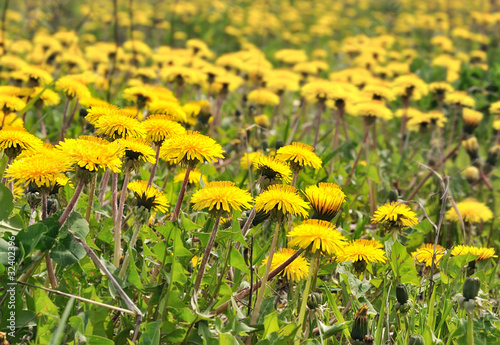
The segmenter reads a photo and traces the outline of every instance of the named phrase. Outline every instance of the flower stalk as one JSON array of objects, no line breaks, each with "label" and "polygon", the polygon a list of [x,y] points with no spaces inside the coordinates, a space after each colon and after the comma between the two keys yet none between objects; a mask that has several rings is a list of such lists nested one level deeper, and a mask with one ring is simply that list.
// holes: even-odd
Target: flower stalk
[{"label": "flower stalk", "polygon": [[193,295],[196,299],[201,285],[202,280],[211,252],[213,245],[214,245],[219,226],[220,220],[220,215],[217,215],[215,221],[210,238],[205,249],[195,282],[194,287]]},{"label": "flower stalk", "polygon": [[[302,295],[302,299],[300,309],[298,320],[299,332],[302,331],[303,326],[306,312],[307,301],[312,283],[313,276],[314,276],[317,269],[317,264],[319,260],[321,252],[320,250],[317,250],[313,258],[310,266],[308,275],[305,288]],[[300,339],[297,338],[295,341],[295,345],[300,344]]]},{"label": "flower stalk", "polygon": [[122,190],[117,211],[115,220],[114,239],[114,250],[113,263],[118,269],[121,256],[122,255],[121,250],[121,233],[124,207],[127,194],[127,188],[130,178],[131,174],[131,170],[130,168],[125,171],[125,173]]},{"label": "flower stalk", "polygon": [[180,211],[180,210],[189,180],[189,175],[192,169],[191,165],[188,165],[186,171],[185,175],[179,194],[178,199],[175,206],[173,215],[172,216],[172,220],[173,222],[177,221]]}]

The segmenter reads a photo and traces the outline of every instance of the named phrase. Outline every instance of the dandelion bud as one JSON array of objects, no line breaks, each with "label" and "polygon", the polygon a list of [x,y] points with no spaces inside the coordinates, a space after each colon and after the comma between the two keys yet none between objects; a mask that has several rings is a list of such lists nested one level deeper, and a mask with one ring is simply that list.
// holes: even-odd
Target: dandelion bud
[{"label": "dandelion bud", "polygon": [[487,174],[493,170],[496,166],[499,154],[500,154],[500,145],[497,145],[493,147],[488,151],[488,156],[486,160],[486,163],[483,169],[486,174]]},{"label": "dandelion bud", "polygon": [[323,304],[323,295],[319,293],[315,292],[308,295],[307,306],[311,311],[317,310],[316,309]]},{"label": "dandelion bud", "polygon": [[367,262],[364,260],[359,260],[354,262],[353,261],[353,266],[356,272],[356,273],[360,274],[364,272],[365,271],[367,266]]},{"label": "dandelion bud", "polygon": [[463,287],[463,295],[467,301],[473,299],[478,296],[478,294],[480,287],[480,282],[479,278],[475,277],[468,277],[465,281]]},{"label": "dandelion bud", "polygon": [[351,332],[351,338],[355,341],[363,341],[368,333],[368,307],[364,304],[356,313],[353,324]]},{"label": "dandelion bud", "polygon": [[413,335],[409,337],[408,345],[425,345],[425,343],[423,337],[420,335]]},{"label": "dandelion bud", "polygon": [[398,200],[399,194],[397,189],[394,188],[389,192],[388,197],[388,202],[397,202]]},{"label": "dandelion bud", "polygon": [[464,130],[464,132],[470,135],[472,134],[475,128],[476,128],[483,118],[483,114],[480,112],[467,108],[463,108]]},{"label": "dandelion bud", "polygon": [[478,168],[474,166],[471,166],[463,170],[462,174],[466,179],[469,182],[467,183],[472,183],[479,179],[480,175],[479,169]]},{"label": "dandelion bud", "polygon": [[475,161],[479,157],[478,152],[478,144],[477,139],[476,137],[472,137],[470,138],[461,142],[463,146],[466,150],[469,156],[471,161]]},{"label": "dandelion bud", "polygon": [[399,284],[396,288],[396,294],[397,300],[400,304],[404,304],[407,303],[408,299],[409,298],[407,289],[405,285],[403,284]]}]

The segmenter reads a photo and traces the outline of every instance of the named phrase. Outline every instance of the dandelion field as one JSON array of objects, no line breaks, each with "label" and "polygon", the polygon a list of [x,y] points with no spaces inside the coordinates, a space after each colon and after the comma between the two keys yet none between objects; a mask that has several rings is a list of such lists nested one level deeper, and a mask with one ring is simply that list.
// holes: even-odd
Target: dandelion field
[{"label": "dandelion field", "polygon": [[500,345],[499,212],[500,170],[496,167],[500,150],[500,4],[495,1],[269,1],[161,1],[153,0],[73,1],[3,1],[0,5],[0,173],[0,344],[209,344],[305,344]]}]

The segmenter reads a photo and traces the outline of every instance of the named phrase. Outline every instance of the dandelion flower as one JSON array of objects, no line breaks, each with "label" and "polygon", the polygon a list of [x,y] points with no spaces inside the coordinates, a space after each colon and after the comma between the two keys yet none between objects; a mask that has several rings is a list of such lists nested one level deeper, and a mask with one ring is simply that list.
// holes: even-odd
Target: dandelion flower
[{"label": "dandelion flower", "polygon": [[[281,274],[291,281],[297,282],[303,279],[307,276],[309,269],[309,264],[303,256],[299,256],[288,265],[284,269]],[[278,267],[295,253],[295,250],[288,248],[282,248],[274,253],[271,265],[271,272]],[[268,256],[262,261],[262,265],[266,264],[268,260]]]},{"label": "dandelion flower", "polygon": [[337,254],[337,262],[345,262],[352,261],[356,272],[361,273],[366,269],[367,264],[374,263],[385,263],[387,259],[381,243],[375,240],[358,239],[351,242],[339,252]]},{"label": "dandelion flower", "polygon": [[[456,204],[457,207],[463,219],[466,223],[473,224],[485,222],[489,221],[493,218],[493,214],[489,207],[485,204],[480,202],[472,198],[470,198]],[[446,219],[453,221],[459,221],[459,217],[454,208],[452,208],[446,212]]]},{"label": "dandelion flower", "polygon": [[188,164],[194,167],[199,162],[207,161],[209,162],[213,162],[220,158],[224,158],[223,153],[224,152],[220,144],[208,136],[203,135],[198,132],[187,131],[186,133],[174,136],[164,142],[161,148],[160,154],[163,159],[171,161],[179,162],[182,164]]},{"label": "dandelion flower", "polygon": [[117,106],[108,104],[104,104],[100,105],[93,105],[87,110],[87,114],[85,118],[88,122],[95,126],[98,122],[99,118],[103,116],[115,114],[120,110]]},{"label": "dandelion flower", "polygon": [[495,252],[494,248],[477,247],[471,246],[457,245],[452,249],[451,254],[454,256],[462,255],[466,255],[470,253],[474,255],[478,256],[475,260],[475,261],[484,260],[488,259],[492,257],[495,257]]},{"label": "dandelion flower", "polygon": [[56,81],[55,88],[58,91],[64,92],[69,99],[77,98],[82,99],[90,97],[90,92],[86,85],[72,77],[68,75],[69,76],[64,76],[60,78]]},{"label": "dandelion flower", "polygon": [[284,162],[278,159],[271,157],[262,155],[253,160],[253,166],[260,172],[261,176],[273,182],[269,182],[272,184],[277,180],[282,180],[285,182],[290,182],[292,172],[289,166]]},{"label": "dandelion flower", "polygon": [[340,234],[332,223],[326,221],[314,219],[309,220],[306,220],[299,225],[293,228],[293,230],[288,233],[287,236],[292,238],[288,245],[292,247],[295,246],[306,249],[310,247],[313,254],[318,250],[328,255],[335,255],[347,245],[347,241],[345,237]]},{"label": "dandelion flower", "polygon": [[[425,263],[426,267],[431,267],[433,260],[435,244],[424,244],[414,252],[411,254],[414,260],[419,263]],[[439,262],[446,253],[446,249],[440,245],[436,245],[436,255],[434,263],[438,269],[439,267]]]},{"label": "dandelion flower", "polygon": [[120,112],[115,112],[114,114],[106,115],[99,117],[95,126],[97,135],[101,135],[106,137],[112,140],[123,138],[143,138],[145,135],[145,130],[141,122],[134,118],[132,118]]},{"label": "dandelion flower", "polygon": [[263,192],[255,198],[255,207],[257,212],[263,211],[267,213],[275,212],[279,220],[282,220],[282,216],[289,214],[294,215],[299,215],[306,218],[308,215],[307,209],[309,209],[309,205],[298,194],[297,189],[291,186],[277,184],[269,186],[267,190]]},{"label": "dandelion flower", "polygon": [[210,182],[203,188],[195,192],[191,198],[191,203],[194,204],[193,209],[200,210],[207,208],[212,212],[230,212],[234,209],[241,211],[242,208],[249,209],[253,200],[249,192],[236,187],[233,182],[225,181],[219,181],[217,182]]},{"label": "dandelion flower", "polygon": [[411,227],[418,224],[418,219],[415,214],[407,204],[396,202],[392,202],[383,205],[376,210],[371,221],[372,224],[380,224],[388,230],[395,230],[393,229],[401,230],[407,227]]},{"label": "dandelion flower", "polygon": [[26,102],[15,96],[11,96],[3,94],[1,95],[0,96],[0,110],[8,114],[9,113],[21,110],[22,109],[26,106]]},{"label": "dandelion flower", "polygon": [[247,170],[252,166],[256,169],[255,165],[254,167],[253,164],[253,162],[261,156],[262,156],[262,154],[258,152],[251,152],[249,153],[245,153],[241,159],[240,160],[240,165],[241,169]]},{"label": "dandelion flower", "polygon": [[21,182],[35,184],[37,187],[49,190],[56,185],[57,181],[66,178],[63,173],[71,169],[71,165],[65,157],[54,152],[50,154],[47,152],[43,152],[15,160],[7,169],[6,176]]},{"label": "dandelion flower", "polygon": [[29,151],[36,151],[42,147],[42,141],[33,135],[28,132],[22,127],[14,127],[6,126],[0,130],[0,150],[5,152],[5,153],[9,158],[13,159],[19,155],[22,152],[26,150]]},{"label": "dandelion flower", "polygon": [[146,163],[147,162],[154,164],[155,162],[155,152],[151,146],[151,144],[146,141],[142,139],[136,138],[118,139],[118,144],[124,147],[125,151],[124,158],[129,161]]},{"label": "dandelion flower", "polygon": [[77,166],[91,172],[99,170],[100,168],[104,169],[108,168],[115,173],[119,172],[122,163],[120,158],[123,156],[125,149],[116,142],[111,143],[99,138],[86,136],[81,136],[77,139],[66,139],[55,146],[73,163],[77,164]]},{"label": "dandelion flower", "polygon": [[134,193],[136,206],[139,207],[143,207],[150,211],[152,210],[161,212],[166,213],[169,207],[167,199],[163,193],[157,188],[153,186],[148,186],[147,181],[138,180],[129,183],[127,187],[129,189]]},{"label": "dandelion flower", "polygon": [[153,142],[157,144],[161,144],[165,140],[173,136],[184,134],[186,132],[184,128],[177,122],[173,121],[172,117],[165,115],[150,115],[143,123],[146,133],[146,140]]},{"label": "dandelion flower", "polygon": [[330,221],[336,216],[345,201],[345,195],[342,190],[338,185],[330,183],[319,183],[318,186],[310,186],[306,188],[305,195],[315,212],[312,218]]},{"label": "dandelion flower", "polygon": [[[208,183],[207,179],[205,175],[202,175],[201,171],[198,169],[194,169],[190,171],[188,183],[191,185],[195,185],[200,184],[200,178],[204,185]],[[174,183],[178,183],[183,182],[184,178],[185,178],[186,172],[187,169],[180,169],[178,173],[174,178]]]},{"label": "dandelion flower", "polygon": [[309,166],[317,170],[321,168],[322,162],[320,158],[313,152],[314,148],[306,144],[297,142],[293,142],[291,145],[287,145],[282,147],[277,151],[276,158],[281,159],[279,160],[289,161],[291,169],[295,172],[298,172],[305,167]]},{"label": "dandelion flower", "polygon": [[262,106],[269,105],[278,105],[280,102],[279,96],[278,96],[273,92],[269,90],[260,88],[262,89],[258,89],[251,91],[248,95],[248,101]]},{"label": "dandelion flower", "polygon": [[393,115],[390,109],[385,106],[381,101],[372,100],[372,101],[357,103],[352,109],[352,115],[357,116],[363,117],[369,120],[374,120],[377,118],[388,120],[392,119]]}]

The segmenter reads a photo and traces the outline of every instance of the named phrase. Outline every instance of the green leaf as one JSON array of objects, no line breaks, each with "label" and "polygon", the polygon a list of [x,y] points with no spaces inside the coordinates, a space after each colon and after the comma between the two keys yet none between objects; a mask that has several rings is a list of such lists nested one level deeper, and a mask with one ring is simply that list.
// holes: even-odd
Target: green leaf
[{"label": "green leaf", "polygon": [[16,214],[16,215],[6,220],[4,220],[0,221],[0,235],[1,235],[6,232],[9,232],[15,235],[19,233],[18,232],[22,230],[24,226],[23,218],[18,214]]},{"label": "green leaf", "polygon": [[201,226],[195,223],[188,218],[189,217],[184,216],[184,214],[181,214],[182,221],[183,227],[186,231],[190,231],[195,230],[200,228]]},{"label": "green leaf", "polygon": [[406,250],[406,247],[397,241],[392,245],[391,256],[391,266],[393,271],[399,278],[398,284],[404,284],[408,283],[417,286],[421,283],[420,282],[413,260]]},{"label": "green leaf", "polygon": [[236,268],[245,273],[249,274],[250,272],[247,266],[243,257],[239,251],[234,249],[235,248],[231,248],[230,251],[229,261],[229,265],[230,265]]},{"label": "green leaf", "polygon": [[159,345],[160,343],[160,329],[162,322],[161,320],[157,320],[159,321],[143,324],[142,329],[143,327],[143,331],[139,340],[139,345]]},{"label": "green leaf", "polygon": [[278,332],[280,328],[278,322],[278,313],[279,312],[275,311],[270,314],[266,315],[264,318],[264,331],[263,338],[267,338],[271,333]]},{"label": "green leaf", "polygon": [[55,345],[62,344],[64,340],[64,330],[66,326],[67,321],[71,312],[75,300],[76,299],[72,297],[68,302],[62,316],[57,328],[49,344],[50,345]]},{"label": "green leaf", "polygon": [[129,264],[129,271],[127,279],[130,283],[140,290],[144,290],[144,286],[142,285],[141,280],[136,267],[133,255],[132,249],[129,246],[129,259],[130,257]]},{"label": "green leaf", "polygon": [[331,325],[326,325],[319,320],[318,321],[318,326],[324,339],[326,339],[335,335],[339,332],[343,330],[348,328],[352,322],[353,321],[349,321],[336,324],[329,326]]},{"label": "green leaf", "polygon": [[381,184],[381,183],[376,165],[370,165],[367,172],[367,177],[369,178],[377,184]]},{"label": "green leaf", "polygon": [[[54,262],[64,267],[74,264],[86,256],[86,251],[73,237],[66,229],[66,227],[63,227],[60,232],[59,236],[60,236],[55,247],[51,250],[50,255]],[[68,222],[69,229],[75,233],[75,235],[84,240],[89,231],[89,226],[85,219],[78,213],[72,212],[69,217]]]},{"label": "green leaf", "polygon": [[226,333],[223,333],[219,334],[219,344],[222,345],[239,345],[240,343],[233,335]]},{"label": "green leaf", "polygon": [[94,335],[92,335],[87,337],[87,345],[112,345],[116,344],[111,340],[100,336]]},{"label": "green leaf", "polygon": [[14,207],[13,199],[13,195],[11,191],[4,185],[0,183],[0,220],[3,220],[7,218],[11,213]]}]

